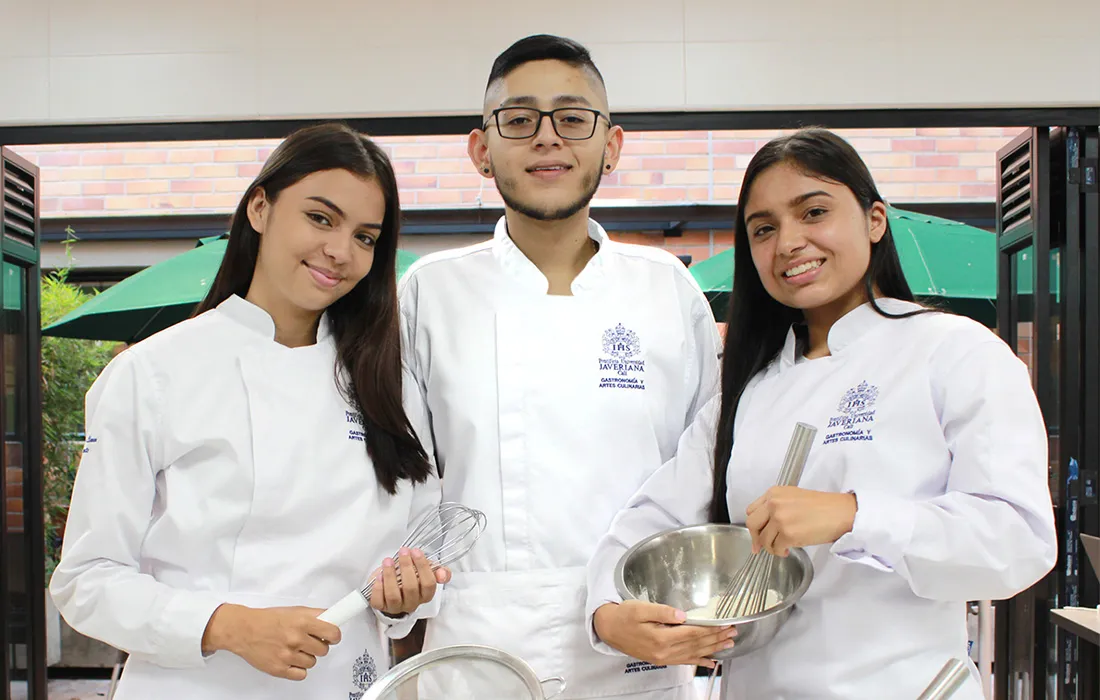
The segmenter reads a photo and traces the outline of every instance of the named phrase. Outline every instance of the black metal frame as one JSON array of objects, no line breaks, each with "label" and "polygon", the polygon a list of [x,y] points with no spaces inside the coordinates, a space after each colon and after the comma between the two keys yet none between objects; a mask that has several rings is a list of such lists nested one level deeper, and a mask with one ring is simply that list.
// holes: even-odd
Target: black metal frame
[{"label": "black metal frame", "polygon": [[[41,399],[40,304],[39,263],[40,225],[36,214],[33,246],[7,235],[0,218],[0,256],[23,269],[24,320],[22,357],[15,360],[23,364],[28,413],[26,439],[23,445],[23,522],[26,544],[24,566],[29,621],[26,654],[28,693],[29,700],[47,700],[44,520],[41,441],[42,433]],[[8,698],[12,676],[8,663],[10,646],[7,631],[7,617],[11,592],[8,588],[9,563],[5,547],[0,547],[0,654],[0,697]],[[36,167],[4,147],[0,152],[3,161],[11,162],[34,177],[34,211],[39,213],[41,193]],[[0,458],[0,493],[5,493],[6,458]],[[0,541],[8,541],[6,517],[0,520]],[[0,400],[0,426],[6,429],[7,407]],[[6,348],[0,342],[0,369],[7,366]],[[3,285],[0,283],[0,309],[3,309]]]},{"label": "black metal frame", "polygon": [[[939,127],[1000,127],[1046,125],[1084,126],[1100,123],[1099,105],[1086,107],[965,109],[927,109],[813,110],[634,112],[613,113],[614,122],[628,131],[651,131],[787,129],[813,125],[836,129],[857,128]],[[95,124],[67,124],[0,127],[0,144],[18,145],[79,143],[220,140],[282,138],[296,129],[328,119],[272,119],[260,120]],[[482,114],[451,116],[408,116],[339,119],[362,132],[377,136],[466,134],[482,125]]]}]

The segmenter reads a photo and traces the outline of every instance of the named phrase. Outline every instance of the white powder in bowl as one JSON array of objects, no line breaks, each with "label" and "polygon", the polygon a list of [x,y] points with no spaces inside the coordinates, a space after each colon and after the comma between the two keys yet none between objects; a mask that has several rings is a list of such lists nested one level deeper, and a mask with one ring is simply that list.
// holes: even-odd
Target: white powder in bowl
[{"label": "white powder in bowl", "polygon": [[[712,597],[706,605],[686,611],[686,616],[688,620],[709,620],[720,619],[717,615],[717,610],[720,605],[723,598],[723,594],[719,594]],[[764,611],[777,606],[781,601],[781,597],[778,591],[769,588],[765,594]]]}]

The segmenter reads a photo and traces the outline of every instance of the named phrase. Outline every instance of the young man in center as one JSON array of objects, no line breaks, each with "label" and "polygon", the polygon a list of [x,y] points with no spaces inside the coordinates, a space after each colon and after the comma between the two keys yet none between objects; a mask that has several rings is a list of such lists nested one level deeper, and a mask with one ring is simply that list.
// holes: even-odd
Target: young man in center
[{"label": "young man in center", "polygon": [[[693,664],[730,641],[730,631],[682,625],[682,641],[667,668],[593,652],[585,622],[586,563],[617,512],[659,466],[674,455],[678,439],[701,406],[717,392],[719,337],[708,303],[682,262],[664,250],[611,241],[601,226],[589,218],[589,205],[604,175],[613,172],[621,153],[624,132],[611,121],[604,81],[586,49],[569,39],[540,35],[522,39],[499,56],[492,67],[484,99],[483,127],[469,135],[469,155],[478,172],[494,181],[506,205],[491,242],[422,257],[405,276],[400,291],[408,361],[429,405],[435,449],[444,480],[444,498],[485,511],[489,525],[475,549],[454,567],[439,616],[428,624],[424,650],[455,644],[480,644],[501,648],[526,660],[541,678],[560,676],[568,682],[565,698],[690,698]],[[639,604],[635,612],[655,625],[680,624],[673,612]],[[501,698],[501,678],[483,678],[481,691],[496,691]],[[464,689],[478,682],[467,673]]]}]

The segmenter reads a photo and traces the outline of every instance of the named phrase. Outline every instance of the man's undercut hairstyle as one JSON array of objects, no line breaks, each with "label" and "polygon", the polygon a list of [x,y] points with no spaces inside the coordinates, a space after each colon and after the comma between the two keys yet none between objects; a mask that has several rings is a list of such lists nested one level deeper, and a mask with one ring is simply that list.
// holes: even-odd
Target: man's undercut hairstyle
[{"label": "man's undercut hairstyle", "polygon": [[604,84],[603,77],[593,61],[590,53],[584,46],[573,40],[552,35],[541,34],[526,37],[516,42],[498,56],[492,67],[486,87],[486,93],[496,83],[524,64],[535,61],[548,60],[558,60],[577,68],[589,70],[602,88]]}]

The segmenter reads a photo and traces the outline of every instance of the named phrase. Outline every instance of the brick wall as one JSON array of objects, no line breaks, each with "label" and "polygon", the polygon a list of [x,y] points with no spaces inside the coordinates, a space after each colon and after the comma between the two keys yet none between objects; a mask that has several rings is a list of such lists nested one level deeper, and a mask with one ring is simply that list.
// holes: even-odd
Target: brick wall
[{"label": "brick wall", "polygon": [[[16,151],[42,167],[43,184],[42,212],[44,217],[229,212],[278,141],[242,142],[176,142],[16,147]],[[991,201],[994,197],[995,151],[1021,131],[1017,128],[941,129],[841,130],[868,162],[884,196],[891,201]],[[659,203],[735,203],[743,172],[753,153],[780,131],[646,132],[628,134],[620,169],[604,179],[598,198]],[[410,208],[499,205],[500,199],[492,183],[478,176],[467,158],[465,136],[379,138],[393,159],[400,183],[403,206]]]}]

